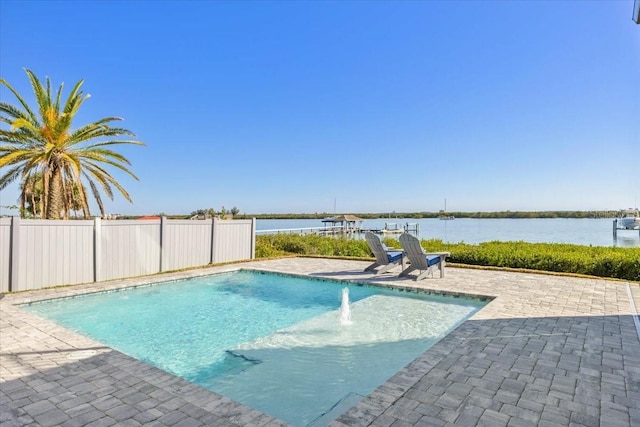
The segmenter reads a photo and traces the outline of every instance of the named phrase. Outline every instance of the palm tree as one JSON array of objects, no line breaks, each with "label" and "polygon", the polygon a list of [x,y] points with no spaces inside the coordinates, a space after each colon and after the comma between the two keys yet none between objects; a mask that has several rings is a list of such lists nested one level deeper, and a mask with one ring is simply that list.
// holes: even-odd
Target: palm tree
[{"label": "palm tree", "polygon": [[26,217],[41,218],[43,209],[43,191],[42,184],[43,186],[42,174],[38,172],[28,175],[21,184],[21,193],[19,201],[20,205],[21,216]]},{"label": "palm tree", "polygon": [[105,215],[100,190],[113,200],[113,186],[131,203],[131,198],[125,189],[114,179],[104,166],[112,166],[139,180],[127,167],[130,163],[125,157],[110,148],[114,145],[127,144],[144,145],[141,141],[116,139],[121,136],[136,137],[129,129],[110,127],[110,123],[123,119],[116,117],[108,117],[72,130],[72,122],[81,105],[90,95],[85,96],[80,89],[84,81],[80,80],[73,88],[66,101],[61,105],[63,84],[59,88],[54,97],[52,97],[50,80],[47,76],[45,88],[32,71],[25,69],[35,95],[38,111],[37,116],[16,90],[5,79],[0,79],[0,84],[5,85],[21,104],[17,107],[0,101],[0,122],[10,126],[10,130],[0,129],[0,168],[11,167],[0,178],[0,190],[18,178],[24,183],[31,177],[41,173],[44,219],[68,218],[69,208],[81,206],[86,218],[90,215],[85,184],[86,180],[103,216]]},{"label": "palm tree", "polygon": [[[19,201],[20,205],[20,209],[23,217],[43,218],[44,214],[43,209],[44,204],[43,195],[43,178],[42,173],[38,172],[27,176],[20,186],[21,192]],[[64,183],[65,190],[65,206],[69,206],[64,211],[68,214],[69,210],[78,211],[82,210],[85,218],[89,218],[89,209],[85,198],[81,197],[79,187],[74,183],[68,181]],[[68,215],[63,218],[68,218]]]}]

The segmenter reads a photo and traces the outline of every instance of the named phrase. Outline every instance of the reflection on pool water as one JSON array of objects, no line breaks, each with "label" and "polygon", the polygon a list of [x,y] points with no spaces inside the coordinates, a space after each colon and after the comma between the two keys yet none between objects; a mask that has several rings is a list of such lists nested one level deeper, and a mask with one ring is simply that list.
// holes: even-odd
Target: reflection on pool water
[{"label": "reflection on pool water", "polygon": [[[240,271],[148,286],[31,304],[25,308],[120,351],[296,426],[326,425],[417,357],[487,303],[479,300],[428,295],[331,281],[246,271]],[[344,321],[344,286],[349,294],[349,322]]]}]

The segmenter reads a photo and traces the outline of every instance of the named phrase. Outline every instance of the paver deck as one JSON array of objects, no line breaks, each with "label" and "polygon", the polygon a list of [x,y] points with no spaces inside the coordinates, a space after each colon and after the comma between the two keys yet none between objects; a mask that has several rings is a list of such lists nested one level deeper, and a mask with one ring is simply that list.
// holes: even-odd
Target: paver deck
[{"label": "paver deck", "polygon": [[631,283],[535,274],[455,268],[448,267],[446,277],[417,281],[396,277],[400,270],[379,276],[361,272],[368,262],[299,258],[239,264],[150,277],[5,295],[0,301],[0,425],[5,426],[31,425],[54,426],[162,425],[181,426],[285,426],[283,422],[148,365],[20,309],[17,304],[44,299],[245,268],[327,277],[334,279],[376,283],[386,286],[417,287],[442,292],[494,297],[489,304],[331,424],[335,427],[356,426],[434,426],[447,425],[476,426],[640,426],[640,335],[634,323],[634,313],[640,312],[640,286]]}]

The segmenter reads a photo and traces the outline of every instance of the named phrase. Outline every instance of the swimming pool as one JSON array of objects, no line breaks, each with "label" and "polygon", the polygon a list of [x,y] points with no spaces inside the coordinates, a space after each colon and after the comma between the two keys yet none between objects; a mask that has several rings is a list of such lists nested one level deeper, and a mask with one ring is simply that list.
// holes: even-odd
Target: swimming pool
[{"label": "swimming pool", "polygon": [[[481,300],[435,296],[332,281],[248,271],[239,271],[172,282],[31,304],[25,308],[131,356],[278,418],[295,426],[324,426],[373,390],[487,303]],[[345,286],[349,291],[351,323],[341,321],[341,295]]]}]

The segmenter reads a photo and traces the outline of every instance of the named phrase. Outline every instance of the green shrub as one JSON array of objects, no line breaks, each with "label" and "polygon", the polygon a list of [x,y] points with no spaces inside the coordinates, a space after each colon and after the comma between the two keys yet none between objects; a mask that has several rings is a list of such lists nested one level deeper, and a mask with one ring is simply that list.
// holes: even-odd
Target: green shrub
[{"label": "green shrub", "polygon": [[259,236],[256,240],[256,245],[255,254],[256,258],[269,258],[273,257],[282,256],[286,254],[285,250],[278,249],[272,240],[267,238],[270,236]]},{"label": "green shrub", "polygon": [[[589,275],[636,281],[640,281],[640,248],[599,247],[564,244],[491,241],[473,245],[465,243],[445,243],[440,240],[434,239],[420,241],[427,252],[447,251],[451,253],[450,262],[472,265],[503,267]],[[256,258],[271,257],[286,254],[352,257],[373,257],[364,239],[352,239],[342,236],[331,237],[314,235],[281,234],[258,236],[256,244]],[[398,240],[387,236],[382,242],[390,247],[400,248]]]}]

